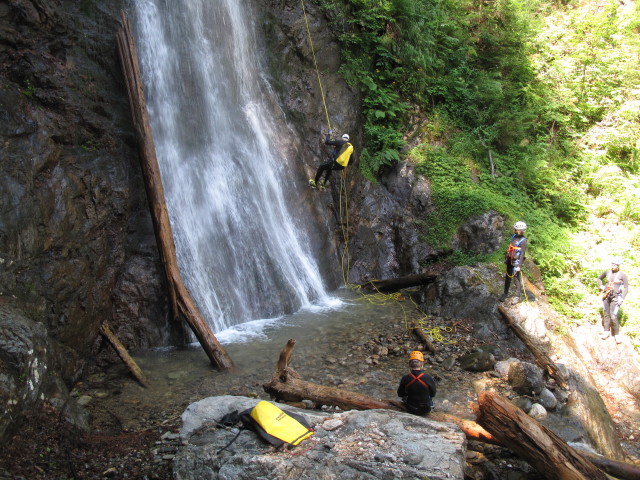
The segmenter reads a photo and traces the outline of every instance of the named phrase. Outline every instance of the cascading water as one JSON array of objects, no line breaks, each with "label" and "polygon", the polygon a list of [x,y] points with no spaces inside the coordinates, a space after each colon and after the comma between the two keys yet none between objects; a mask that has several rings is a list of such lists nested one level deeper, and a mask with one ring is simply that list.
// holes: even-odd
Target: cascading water
[{"label": "cascading water", "polygon": [[148,109],[182,276],[201,311],[216,332],[247,321],[290,313],[327,296],[305,228],[304,219],[294,217],[288,209],[289,195],[302,196],[302,192],[290,192],[295,182],[276,143],[280,132],[288,130],[283,119],[269,113],[274,101],[262,71],[250,4],[233,0],[137,0],[133,3],[137,45]]}]

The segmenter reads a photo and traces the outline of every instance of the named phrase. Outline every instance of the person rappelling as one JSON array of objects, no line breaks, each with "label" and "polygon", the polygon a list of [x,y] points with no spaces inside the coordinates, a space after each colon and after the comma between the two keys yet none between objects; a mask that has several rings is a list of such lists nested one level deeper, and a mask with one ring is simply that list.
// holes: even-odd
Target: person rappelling
[{"label": "person rappelling", "polygon": [[512,278],[514,279],[516,290],[516,294],[515,303],[520,302],[523,289],[522,275],[521,270],[524,261],[527,244],[527,239],[524,235],[527,229],[526,223],[522,221],[517,221],[513,226],[513,234],[505,256],[506,272],[504,279],[504,293],[499,297],[499,301],[503,301],[507,298]]},{"label": "person rappelling", "polygon": [[[316,171],[315,178],[309,180],[310,186],[315,189],[323,190],[328,182],[332,171],[337,171],[344,170],[347,166],[350,160],[354,150],[353,145],[349,142],[350,138],[346,132],[340,139],[331,139],[332,130],[330,130],[326,136],[325,141],[325,145],[333,146],[333,148],[330,160],[321,164]],[[324,173],[324,179],[321,178]]]}]

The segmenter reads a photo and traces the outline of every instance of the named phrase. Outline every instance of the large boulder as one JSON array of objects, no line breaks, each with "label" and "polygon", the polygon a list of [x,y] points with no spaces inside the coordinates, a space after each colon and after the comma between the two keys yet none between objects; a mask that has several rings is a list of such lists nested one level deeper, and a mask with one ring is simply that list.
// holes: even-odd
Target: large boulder
[{"label": "large boulder", "polygon": [[86,413],[69,395],[69,391],[60,374],[66,369],[75,370],[79,368],[77,360],[71,351],[51,341],[43,324],[32,321],[16,310],[3,305],[0,309],[0,404],[2,408],[0,416],[0,440],[5,440],[19,425],[23,414],[44,399],[64,413],[67,420],[82,428],[88,428],[88,418]]},{"label": "large boulder", "polygon": [[511,365],[508,376],[508,380],[514,390],[523,395],[539,395],[544,387],[544,379],[542,369],[535,365],[527,362],[518,362]]},{"label": "large boulder", "polygon": [[295,478],[306,479],[403,479],[428,478],[432,480],[443,479],[464,479],[466,437],[455,425],[435,422],[427,418],[386,410],[353,411],[330,414],[319,411],[300,410],[285,405],[275,404],[282,408],[302,415],[316,432],[314,436],[304,441],[290,453],[276,450],[251,431],[241,431],[237,439],[230,444],[238,430],[221,428],[217,423],[228,413],[253,407],[259,400],[243,397],[224,396],[207,398],[189,406],[182,416],[181,436],[184,444],[175,457],[173,470],[175,480],[229,479],[250,480],[258,478],[281,479]]}]

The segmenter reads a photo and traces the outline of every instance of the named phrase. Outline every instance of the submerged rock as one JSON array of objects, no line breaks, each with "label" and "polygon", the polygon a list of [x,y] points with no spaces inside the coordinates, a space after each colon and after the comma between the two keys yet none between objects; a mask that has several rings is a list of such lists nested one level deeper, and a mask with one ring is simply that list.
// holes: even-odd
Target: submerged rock
[{"label": "submerged rock", "polygon": [[465,370],[478,372],[492,370],[496,362],[495,357],[491,353],[482,351],[480,352],[474,352],[464,355],[459,358],[460,367]]}]

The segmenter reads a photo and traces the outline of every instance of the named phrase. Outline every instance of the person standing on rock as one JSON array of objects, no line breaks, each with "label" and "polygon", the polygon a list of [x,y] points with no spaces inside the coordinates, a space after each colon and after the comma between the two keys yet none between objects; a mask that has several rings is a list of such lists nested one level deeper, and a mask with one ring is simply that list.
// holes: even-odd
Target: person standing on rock
[{"label": "person standing on rock", "polygon": [[521,268],[524,261],[527,244],[527,239],[524,235],[526,231],[527,227],[526,223],[522,221],[517,221],[513,226],[513,234],[505,256],[506,274],[504,280],[504,293],[499,297],[499,301],[503,301],[507,298],[512,278],[514,279],[516,290],[516,296],[515,303],[520,302],[523,289],[523,285]]},{"label": "person standing on rock", "polygon": [[628,292],[629,285],[627,275],[620,270],[622,259],[614,258],[611,263],[611,269],[604,271],[597,279],[598,284],[602,292],[603,310],[603,325],[604,331],[600,339],[607,339],[611,333],[611,326],[613,326],[613,335],[616,343],[621,343],[621,339],[619,335],[619,323],[618,316],[619,310]]},{"label": "person standing on rock", "polygon": [[436,387],[434,378],[423,371],[424,359],[422,352],[418,351],[411,351],[409,358],[409,365],[411,372],[407,375],[403,376],[397,391],[398,396],[401,398],[408,412],[417,415],[423,415],[430,412],[434,407],[433,398],[436,394]]},{"label": "person standing on rock", "polygon": [[[325,145],[329,145],[334,146],[330,160],[320,165],[317,170],[314,179],[310,179],[309,183],[312,188],[317,188],[323,190],[328,181],[333,170],[339,171],[346,168],[354,150],[353,145],[349,142],[350,138],[348,134],[344,133],[340,139],[331,139],[332,132],[330,129],[325,140]],[[324,180],[321,180],[323,173],[325,176]]]}]

